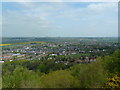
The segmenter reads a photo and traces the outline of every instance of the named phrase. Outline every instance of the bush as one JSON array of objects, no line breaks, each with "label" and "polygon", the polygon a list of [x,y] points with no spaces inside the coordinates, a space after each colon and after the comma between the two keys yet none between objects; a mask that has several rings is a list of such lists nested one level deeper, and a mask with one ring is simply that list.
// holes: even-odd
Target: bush
[{"label": "bush", "polygon": [[110,78],[109,77],[106,83],[103,87],[104,88],[120,88],[120,74],[116,74],[116,75]]}]

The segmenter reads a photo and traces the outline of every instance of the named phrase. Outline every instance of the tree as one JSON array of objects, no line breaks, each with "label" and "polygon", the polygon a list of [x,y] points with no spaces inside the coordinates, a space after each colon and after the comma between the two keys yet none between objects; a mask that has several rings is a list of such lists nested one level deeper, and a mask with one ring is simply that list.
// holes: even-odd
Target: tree
[{"label": "tree", "polygon": [[27,69],[22,67],[23,66],[17,66],[13,72],[14,73],[9,74],[5,73],[3,76],[3,86],[2,84],[3,88],[30,88],[35,87],[36,83],[34,82],[38,80],[36,79],[41,76],[38,76],[38,74],[32,71],[32,72]]},{"label": "tree", "polygon": [[103,59],[104,64],[105,68],[108,72],[110,74],[114,76],[114,74],[119,73],[120,73],[120,67],[119,69],[120,61],[120,50],[116,51],[114,51],[116,52],[112,54],[114,55],[109,56],[105,56]]},{"label": "tree", "polygon": [[71,68],[71,73],[74,77],[78,78],[78,79],[80,82],[80,88],[99,88],[103,86],[103,85],[106,81],[106,74],[105,70],[101,61],[101,58],[99,59],[95,62],[90,64],[85,64],[75,65],[75,66]]},{"label": "tree", "polygon": [[39,88],[75,88],[79,87],[79,81],[71,75],[69,71],[63,70],[58,70],[60,71],[55,71],[48,74],[43,75],[40,79],[40,83],[38,84]]},{"label": "tree", "polygon": [[39,66],[39,68],[40,72],[44,72],[45,74],[46,70],[46,67],[44,63],[41,63]]}]

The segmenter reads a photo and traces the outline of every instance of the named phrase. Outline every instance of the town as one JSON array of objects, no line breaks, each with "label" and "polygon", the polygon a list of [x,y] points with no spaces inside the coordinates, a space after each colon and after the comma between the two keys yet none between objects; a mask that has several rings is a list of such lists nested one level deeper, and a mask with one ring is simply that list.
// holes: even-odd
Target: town
[{"label": "town", "polygon": [[0,58],[1,61],[0,62],[3,63],[9,61],[26,60],[40,60],[44,58],[46,59],[44,60],[53,59],[55,63],[64,63],[66,65],[72,65],[78,63],[80,64],[85,63],[90,63],[96,61],[96,58],[100,56],[109,55],[114,52],[114,51],[118,49],[119,45],[116,39],[113,43],[113,41],[106,40],[105,38],[101,39],[97,38],[99,39],[93,38],[94,39],[82,38],[75,38],[70,40],[64,39],[65,40],[57,39],[57,41],[48,41],[43,42],[37,41],[32,41],[28,43],[25,42],[23,43],[12,44],[7,46],[3,46],[2,49],[2,56]]}]

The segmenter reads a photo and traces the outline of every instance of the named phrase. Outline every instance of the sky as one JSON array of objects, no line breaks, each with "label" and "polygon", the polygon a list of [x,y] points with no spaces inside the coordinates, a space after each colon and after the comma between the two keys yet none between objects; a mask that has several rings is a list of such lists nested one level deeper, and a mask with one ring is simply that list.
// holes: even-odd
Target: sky
[{"label": "sky", "polygon": [[118,35],[118,3],[116,2],[2,2],[2,36],[5,37],[117,37]]}]

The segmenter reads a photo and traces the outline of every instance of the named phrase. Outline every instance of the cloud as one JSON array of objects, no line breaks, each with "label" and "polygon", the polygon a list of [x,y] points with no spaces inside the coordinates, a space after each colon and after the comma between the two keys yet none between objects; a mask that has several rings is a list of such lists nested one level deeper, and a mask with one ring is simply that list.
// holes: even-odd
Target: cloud
[{"label": "cloud", "polygon": [[53,26],[52,27],[52,22],[51,22],[46,18],[39,15],[36,16],[24,13],[18,13],[13,11],[9,11],[7,14],[3,15],[3,36],[34,36],[38,35],[36,36],[41,36],[45,34],[45,33],[49,33]]},{"label": "cloud", "polygon": [[2,4],[0,2],[0,37],[2,37]]},{"label": "cloud", "polygon": [[[114,37],[115,36],[117,31],[117,10],[116,12],[117,7],[117,3],[84,3],[84,5],[83,4],[79,3],[59,2],[58,4],[57,2],[51,3],[47,3],[21,2],[16,3],[19,4],[22,8],[22,9],[18,11],[9,9],[6,13],[3,14],[3,35],[6,36],[82,36],[80,35],[87,36],[89,35],[94,36],[106,36],[108,35],[103,35],[109,31],[108,36],[112,36],[112,33]],[[84,6],[82,7],[81,5],[82,5]],[[75,5],[78,4],[77,6]]]},{"label": "cloud", "polygon": [[65,0],[62,2],[119,2],[119,0]]},{"label": "cloud", "polygon": [[62,2],[62,0],[3,0],[3,2]]},{"label": "cloud", "polygon": [[89,9],[97,11],[103,11],[109,9],[111,10],[112,8],[112,10],[118,7],[118,4],[116,3],[99,3],[97,4],[90,4],[88,7]]},{"label": "cloud", "polygon": [[119,2],[119,0],[3,0],[3,2]]},{"label": "cloud", "polygon": [[68,19],[66,18],[77,21],[83,20],[83,21],[88,19],[91,18],[96,18],[100,19],[98,18],[107,16],[108,17],[112,15],[117,16],[118,11],[117,10],[118,8],[117,3],[90,3],[85,7],[76,7],[78,8],[72,7],[68,4],[66,6],[62,12],[62,10],[58,12],[58,16],[57,14],[56,17],[61,18]]}]

